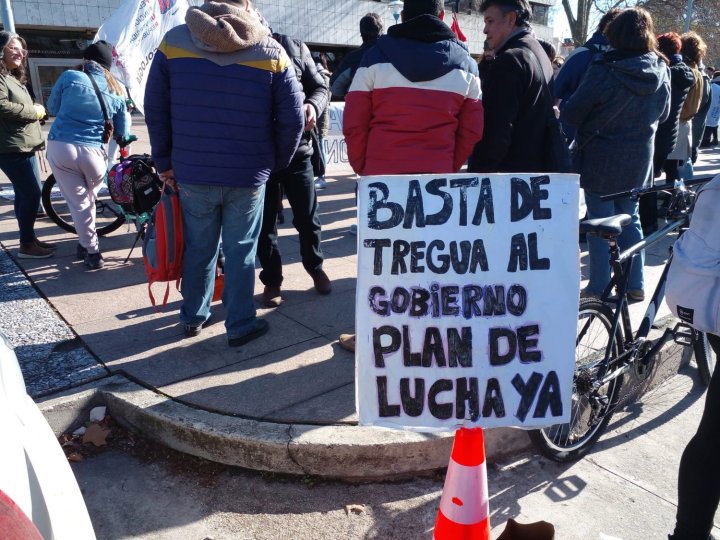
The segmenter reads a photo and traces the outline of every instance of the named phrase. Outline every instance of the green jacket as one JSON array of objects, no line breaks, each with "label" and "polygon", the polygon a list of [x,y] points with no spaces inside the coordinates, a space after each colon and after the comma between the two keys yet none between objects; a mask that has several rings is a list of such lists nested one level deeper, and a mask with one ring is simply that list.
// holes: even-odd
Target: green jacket
[{"label": "green jacket", "polygon": [[44,142],[36,112],[31,98],[25,87],[12,75],[0,75],[0,153],[35,152],[44,148]]}]

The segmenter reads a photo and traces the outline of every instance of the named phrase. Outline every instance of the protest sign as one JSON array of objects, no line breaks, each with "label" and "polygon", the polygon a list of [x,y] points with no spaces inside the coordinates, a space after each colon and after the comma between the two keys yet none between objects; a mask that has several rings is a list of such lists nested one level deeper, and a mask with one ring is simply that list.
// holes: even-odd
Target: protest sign
[{"label": "protest sign", "polygon": [[113,55],[114,61],[111,73],[125,84],[132,99],[140,113],[144,113],[144,94],[150,65],[157,49],[165,33],[172,28],[183,23],[188,6],[187,0],[125,0],[102,25],[95,36],[95,41],[104,40],[114,45]]},{"label": "protest sign", "polygon": [[469,174],[380,176],[361,178],[359,189],[358,268],[356,307],[356,367],[357,405],[361,424],[419,430],[455,429],[460,425],[490,427],[508,426],[535,427],[567,422],[570,415],[580,277],[578,254],[578,177],[574,175]]}]

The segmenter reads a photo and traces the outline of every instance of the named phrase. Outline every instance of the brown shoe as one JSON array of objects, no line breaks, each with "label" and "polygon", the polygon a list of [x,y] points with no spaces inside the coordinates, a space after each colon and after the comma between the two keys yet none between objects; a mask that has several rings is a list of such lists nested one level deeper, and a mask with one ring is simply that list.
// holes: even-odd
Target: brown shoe
[{"label": "brown shoe", "polygon": [[635,301],[642,301],[645,299],[645,295],[644,290],[640,289],[636,290],[631,290],[627,292],[627,295],[630,300]]},{"label": "brown shoe", "polygon": [[42,248],[52,250],[56,250],[57,247],[56,244],[40,241],[42,240],[36,239],[35,244]]},{"label": "brown shoe", "polygon": [[319,294],[326,295],[331,293],[332,289],[331,283],[326,273],[321,269],[311,273],[310,274],[313,280],[315,289]]},{"label": "brown shoe", "polygon": [[356,334],[340,334],[338,341],[339,345],[344,349],[351,352],[355,352],[356,338]]},{"label": "brown shoe", "polygon": [[547,522],[543,521],[525,524],[519,523],[509,518],[504,530],[497,540],[553,540],[555,535],[555,530],[553,525]]},{"label": "brown shoe", "polygon": [[17,253],[18,258],[27,259],[35,259],[48,258],[53,256],[53,252],[52,250],[41,247],[34,242],[30,243],[21,243],[20,248],[18,254]]},{"label": "brown shoe", "polygon": [[278,285],[277,287],[265,286],[262,296],[262,302],[265,306],[270,307],[278,307],[282,302],[281,289]]}]

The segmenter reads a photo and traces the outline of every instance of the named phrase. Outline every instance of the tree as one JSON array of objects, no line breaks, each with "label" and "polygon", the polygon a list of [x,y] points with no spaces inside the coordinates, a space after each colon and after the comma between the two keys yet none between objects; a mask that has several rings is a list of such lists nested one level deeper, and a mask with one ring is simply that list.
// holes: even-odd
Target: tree
[{"label": "tree", "polygon": [[576,46],[582,45],[594,30],[601,17],[611,9],[628,7],[636,3],[632,0],[577,0],[577,5],[573,6],[570,0],[562,0],[562,6],[568,22],[573,40]]},{"label": "tree", "polygon": [[[720,0],[694,0],[690,25],[690,29],[698,33],[708,45],[708,51],[704,63],[716,67],[720,66]],[[638,4],[648,10],[652,15],[657,33],[672,32],[682,33],[684,29],[687,4],[687,0],[645,0]]]}]

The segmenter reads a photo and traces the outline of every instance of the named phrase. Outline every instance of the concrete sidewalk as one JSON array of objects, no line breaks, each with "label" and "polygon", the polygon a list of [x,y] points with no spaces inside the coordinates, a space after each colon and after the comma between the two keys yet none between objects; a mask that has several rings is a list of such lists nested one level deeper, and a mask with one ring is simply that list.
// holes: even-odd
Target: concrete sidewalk
[{"label": "concrete sidewalk", "polygon": [[[13,324],[0,318],[0,325],[19,324],[12,334],[23,366],[33,362],[30,379],[44,367],[43,358],[68,352],[81,359],[77,368],[57,371],[55,384],[32,386],[35,396],[49,396],[45,411],[58,419],[58,426],[72,421],[64,411],[90,399],[104,399],[115,417],[137,430],[176,449],[232,465],[266,470],[354,479],[388,477],[445,467],[451,443],[451,437],[356,426],[353,355],[338,347],[337,335],[354,330],[354,299],[356,264],[356,238],[348,230],[355,221],[354,177],[347,168],[329,176],[328,188],[319,192],[326,270],[334,285],[330,296],[318,296],[300,262],[299,245],[289,209],[285,210],[286,223],[279,231],[284,264],[283,304],[275,309],[258,308],[258,314],[271,324],[268,335],[238,349],[228,348],[223,324],[225,311],[220,303],[213,305],[213,322],[197,338],[185,339],[177,314],[181,295],[171,288],[169,305],[157,311],[150,304],[140,248],[123,264],[135,234],[124,227],[100,240],[107,268],[91,273],[75,256],[76,237],[61,230],[48,219],[38,220],[38,237],[58,244],[57,256],[43,260],[19,260],[24,272],[70,329],[60,331],[39,350],[23,332],[37,316],[16,314]],[[488,454],[493,457],[515,454],[530,447],[525,432],[508,428],[488,431]],[[0,199],[0,243],[13,257],[19,245],[11,201]],[[652,386],[677,372],[681,351],[673,345],[663,353]],[[667,241],[647,254],[647,287],[658,279],[667,254]],[[704,151],[696,172],[703,175],[720,168],[720,151]],[[132,152],[149,152],[145,127],[136,117],[134,132],[140,137]],[[644,305],[633,305],[633,317],[641,316]],[[0,268],[0,272],[21,278],[20,273]],[[256,279],[256,296],[262,292],[262,284]],[[1,178],[0,187],[7,187],[7,180]],[[156,297],[165,285],[157,284]]]}]

